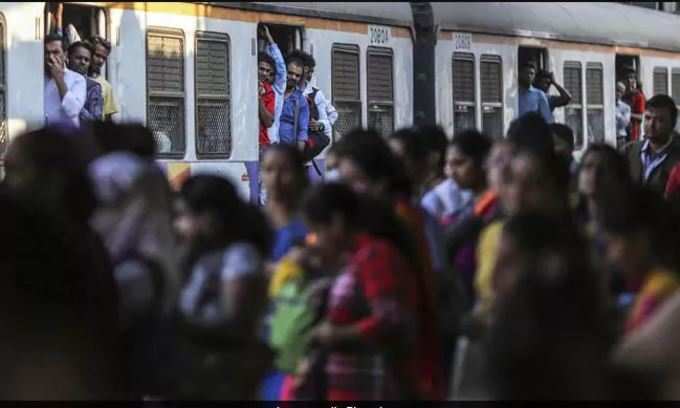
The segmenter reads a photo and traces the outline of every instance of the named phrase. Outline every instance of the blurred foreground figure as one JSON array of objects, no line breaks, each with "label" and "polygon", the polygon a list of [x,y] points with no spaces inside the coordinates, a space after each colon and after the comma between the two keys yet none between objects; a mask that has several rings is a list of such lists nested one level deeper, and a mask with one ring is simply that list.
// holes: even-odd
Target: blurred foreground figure
[{"label": "blurred foreground figure", "polygon": [[121,388],[120,355],[115,346],[116,321],[112,311],[94,303],[92,298],[101,295],[103,300],[107,293],[93,281],[98,271],[88,265],[81,246],[62,216],[56,216],[45,210],[44,203],[14,197],[4,186],[0,188],[0,217],[4,230],[0,240],[0,327],[3,334],[0,344],[0,362],[3,368],[3,380],[0,386],[0,399],[50,400],[95,400],[128,398]]},{"label": "blurred foreground figure", "polygon": [[164,395],[168,386],[162,378],[168,375],[164,371],[165,354],[172,351],[168,331],[169,319],[177,294],[179,284],[178,261],[172,223],[172,201],[170,187],[165,177],[155,164],[130,153],[118,152],[108,154],[93,161],[88,168],[99,204],[90,222],[103,239],[114,264],[114,274],[118,287],[120,302],[120,312],[126,340],[131,391],[137,398],[146,395]]},{"label": "blurred foreground figure", "polygon": [[[6,176],[3,182],[13,194],[27,202],[40,206],[47,215],[58,219],[64,232],[64,238],[71,246],[75,254],[73,265],[69,265],[74,271],[73,283],[83,287],[84,314],[90,323],[109,334],[112,341],[118,329],[117,297],[110,259],[102,242],[89,225],[89,219],[96,206],[96,200],[87,176],[87,170],[81,148],[77,141],[79,134],[71,134],[66,130],[55,128],[47,128],[24,134],[15,139],[8,149],[5,159]],[[50,263],[45,263],[46,268],[52,267]]]},{"label": "blurred foreground figure", "polygon": [[607,353],[610,343],[604,311],[604,302],[596,275],[591,268],[585,243],[569,220],[542,215],[526,214],[510,218],[504,226],[498,254],[496,290],[497,296],[485,349],[487,353],[486,371],[491,398],[498,399],[579,399],[648,398],[648,394],[624,373],[612,370],[607,361]]},{"label": "blurred foreground figure", "polygon": [[224,178],[207,174],[190,177],[182,187],[177,205],[178,216],[175,221],[175,227],[185,246],[183,266],[184,280],[178,303],[179,342],[177,374],[179,383],[171,398],[199,399],[254,399],[260,380],[271,362],[271,353],[257,338],[266,298],[266,279],[263,260],[270,247],[271,232],[262,214],[255,208],[240,200],[234,186]]}]

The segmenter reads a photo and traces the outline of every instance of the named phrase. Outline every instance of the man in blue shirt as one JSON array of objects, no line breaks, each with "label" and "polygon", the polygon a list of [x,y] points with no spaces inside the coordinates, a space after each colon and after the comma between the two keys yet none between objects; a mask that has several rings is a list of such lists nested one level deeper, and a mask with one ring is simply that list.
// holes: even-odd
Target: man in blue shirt
[{"label": "man in blue shirt", "polygon": [[288,58],[287,73],[287,80],[283,106],[279,120],[279,143],[292,144],[296,145],[302,151],[308,138],[309,112],[309,108],[305,97],[299,87],[303,74],[304,60],[294,55]]},{"label": "man in blue shirt", "polygon": [[528,112],[538,111],[547,123],[553,123],[554,121],[547,97],[544,92],[532,86],[536,73],[536,69],[534,65],[530,63],[524,63],[520,69],[518,80],[519,88],[518,96],[519,116],[521,116]]}]

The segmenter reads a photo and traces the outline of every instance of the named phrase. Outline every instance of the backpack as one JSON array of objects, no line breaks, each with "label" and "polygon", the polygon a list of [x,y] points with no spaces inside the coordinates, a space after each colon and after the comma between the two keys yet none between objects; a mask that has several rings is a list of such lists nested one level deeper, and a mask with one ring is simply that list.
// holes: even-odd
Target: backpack
[{"label": "backpack", "polygon": [[[330,144],[330,138],[322,131],[313,131],[309,128],[308,133],[308,139],[305,144],[303,155],[305,162],[313,160],[317,156]],[[310,119],[318,120],[319,116],[318,109],[315,102],[315,98],[319,89],[313,87],[313,92],[306,96],[310,111]]]}]

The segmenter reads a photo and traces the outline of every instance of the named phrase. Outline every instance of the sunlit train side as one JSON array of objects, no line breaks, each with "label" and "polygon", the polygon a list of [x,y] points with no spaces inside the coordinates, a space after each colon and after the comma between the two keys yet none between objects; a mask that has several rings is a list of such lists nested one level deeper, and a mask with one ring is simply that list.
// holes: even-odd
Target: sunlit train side
[{"label": "sunlit train side", "polygon": [[170,4],[166,3],[107,3],[111,23],[110,37],[116,48],[109,61],[109,76],[121,103],[121,120],[138,120],[147,123],[154,130],[162,147],[161,161],[166,166],[171,180],[178,182],[194,172],[219,172],[238,182],[245,197],[254,189],[258,156],[257,134],[259,125],[257,111],[257,52],[264,45],[256,32],[259,24],[268,24],[284,53],[293,48],[301,48],[311,53],[317,61],[314,83],[333,101],[340,115],[334,129],[335,138],[355,125],[377,125],[386,133],[396,127],[410,125],[412,116],[412,75],[409,4],[393,5],[394,15],[385,12],[381,6],[360,3],[347,12],[345,3]]},{"label": "sunlit train side", "polygon": [[[555,120],[571,125],[577,136],[577,154],[598,139],[614,144],[614,84],[624,65],[637,68],[646,97],[667,92],[680,102],[680,16],[614,3],[350,3],[236,3],[66,2],[64,8],[64,22],[76,21],[83,38],[95,34],[108,38],[114,46],[105,71],[119,102],[118,121],[142,121],[152,129],[162,149],[159,160],[175,184],[194,172],[218,172],[236,181],[244,197],[252,194],[258,157],[257,132],[257,54],[264,44],[258,37],[258,24],[267,24],[284,52],[299,47],[311,53],[317,62],[314,82],[335,105],[340,115],[333,132],[335,140],[355,125],[378,127],[383,133],[422,120],[437,120],[450,135],[465,127],[476,126],[499,138],[517,114],[517,66],[528,58],[554,73],[555,79],[573,94],[572,104],[555,110]],[[0,3],[0,112],[2,145],[23,131],[44,124],[43,93],[43,37],[49,29],[47,14],[49,3],[16,3]],[[430,28],[436,41],[425,41]],[[426,58],[430,46],[433,64]]]},{"label": "sunlit train side", "polygon": [[[395,128],[411,124],[413,112],[411,13],[409,3],[356,3],[349,10],[346,3],[215,3],[65,2],[64,23],[74,22],[83,38],[96,34],[109,39],[113,48],[106,67],[106,76],[112,85],[119,104],[118,121],[141,121],[152,129],[162,149],[158,160],[167,169],[170,180],[177,183],[192,173],[203,172],[220,173],[236,181],[243,195],[249,197],[254,182],[258,156],[257,54],[264,44],[258,37],[258,24],[267,23],[284,53],[294,48],[301,48],[312,54],[317,62],[314,84],[334,103],[340,115],[334,129],[335,139],[350,127],[373,125],[387,133]],[[3,3],[0,7],[3,41],[3,75],[0,85],[6,117],[5,140],[44,123],[42,100],[43,78],[42,39],[49,28],[48,3]]]},{"label": "sunlit train side", "polygon": [[504,134],[511,120],[517,116],[517,70],[520,63],[530,60],[554,73],[555,80],[569,90],[573,97],[570,105],[554,110],[555,120],[570,125],[575,132],[577,156],[593,141],[603,141],[615,145],[615,82],[625,66],[637,68],[642,88],[648,98],[659,93],[670,94],[680,106],[680,16],[614,3],[431,3],[439,33],[436,46],[437,120],[451,133],[470,126],[478,127],[497,137]]}]

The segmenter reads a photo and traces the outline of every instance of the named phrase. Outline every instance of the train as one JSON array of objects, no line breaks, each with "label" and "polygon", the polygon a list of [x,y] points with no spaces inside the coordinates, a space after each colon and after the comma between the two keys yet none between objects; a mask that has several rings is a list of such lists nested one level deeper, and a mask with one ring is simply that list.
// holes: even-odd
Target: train
[{"label": "train", "polygon": [[[158,160],[175,186],[191,174],[206,172],[222,174],[235,182],[243,196],[254,201],[257,181],[258,149],[257,55],[265,47],[257,28],[265,23],[284,54],[298,47],[313,55],[317,62],[313,84],[322,90],[340,113],[333,129],[333,142],[354,126],[374,127],[383,134],[413,124],[438,122],[450,136],[468,127],[480,128],[492,137],[502,137],[517,114],[517,68],[527,60],[555,73],[553,77],[573,95],[569,105],[555,110],[555,120],[570,125],[575,133],[575,155],[579,155],[593,142],[615,143],[615,83],[624,67],[634,67],[647,98],[659,93],[670,94],[680,106],[680,16],[619,3],[423,2],[402,3],[278,2],[64,2],[64,24],[73,23],[84,39],[95,34],[107,38],[113,46],[104,73],[113,87],[119,107],[116,121],[144,123],[152,130],[161,147]],[[44,84],[43,39],[49,28],[48,2],[0,2],[0,147],[19,134],[45,125],[42,96]]]}]

